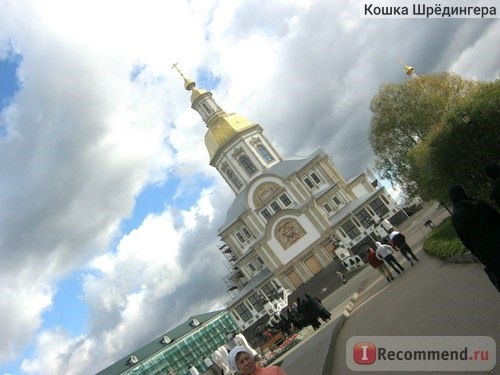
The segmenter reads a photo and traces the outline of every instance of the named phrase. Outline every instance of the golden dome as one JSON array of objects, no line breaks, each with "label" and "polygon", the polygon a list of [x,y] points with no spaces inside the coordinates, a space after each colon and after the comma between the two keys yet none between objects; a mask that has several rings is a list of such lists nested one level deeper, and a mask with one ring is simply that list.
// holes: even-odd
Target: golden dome
[{"label": "golden dome", "polygon": [[242,116],[236,113],[232,113],[224,116],[217,116],[214,120],[209,123],[207,132],[205,136],[205,143],[210,157],[210,161],[212,161],[219,149],[239,133],[256,125]]},{"label": "golden dome", "polygon": [[404,65],[405,73],[406,75],[411,76],[414,72],[414,68],[411,66]]}]

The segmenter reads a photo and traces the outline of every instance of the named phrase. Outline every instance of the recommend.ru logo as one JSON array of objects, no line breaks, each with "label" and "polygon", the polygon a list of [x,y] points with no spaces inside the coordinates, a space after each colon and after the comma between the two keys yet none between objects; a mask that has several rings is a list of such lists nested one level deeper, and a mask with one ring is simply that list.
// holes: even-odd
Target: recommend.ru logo
[{"label": "recommend.ru logo", "polygon": [[346,344],[346,364],[351,370],[358,371],[490,371],[496,366],[496,343],[491,337],[485,336],[356,336],[350,338]]}]

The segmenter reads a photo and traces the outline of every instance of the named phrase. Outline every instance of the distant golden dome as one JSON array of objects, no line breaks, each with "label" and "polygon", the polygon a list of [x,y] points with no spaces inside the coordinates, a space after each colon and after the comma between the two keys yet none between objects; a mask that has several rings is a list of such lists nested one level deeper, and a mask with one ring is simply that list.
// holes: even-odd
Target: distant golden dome
[{"label": "distant golden dome", "polygon": [[221,147],[231,140],[235,136],[239,133],[256,125],[241,115],[236,113],[232,113],[224,116],[219,116],[209,123],[208,130],[205,136],[205,142],[210,158],[210,162],[212,160]]}]

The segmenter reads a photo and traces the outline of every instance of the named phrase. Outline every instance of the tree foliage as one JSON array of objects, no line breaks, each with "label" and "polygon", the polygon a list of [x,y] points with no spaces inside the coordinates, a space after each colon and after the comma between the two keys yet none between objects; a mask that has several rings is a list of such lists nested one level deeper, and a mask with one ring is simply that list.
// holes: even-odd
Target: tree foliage
[{"label": "tree foliage", "polygon": [[428,147],[425,143],[427,137],[434,133],[445,123],[447,118],[459,108],[478,88],[478,84],[474,81],[466,80],[457,75],[449,73],[442,73],[412,78],[400,84],[386,84],[381,87],[378,93],[371,101],[370,108],[373,114],[371,121],[371,130],[369,140],[376,157],[376,168],[381,176],[402,187],[409,196],[420,195],[420,191],[423,187],[422,182],[417,179],[420,169],[426,167]]},{"label": "tree foliage", "polygon": [[[449,115],[444,125],[438,128],[426,142],[425,151],[425,164],[419,166],[421,174],[427,181],[416,179],[420,191],[427,190],[425,198],[443,201],[448,200],[448,188],[453,184],[463,184],[470,196],[486,199],[489,194],[490,184],[484,173],[484,166],[490,162],[500,162],[500,79],[493,82],[479,84],[477,92],[469,96],[466,102],[454,109]],[[463,121],[466,113],[467,120]]]}]

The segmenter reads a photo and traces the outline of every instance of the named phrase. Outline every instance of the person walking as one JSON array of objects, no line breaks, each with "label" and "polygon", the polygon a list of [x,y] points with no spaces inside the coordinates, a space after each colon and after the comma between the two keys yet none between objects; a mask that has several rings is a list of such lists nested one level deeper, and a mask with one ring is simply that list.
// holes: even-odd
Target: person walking
[{"label": "person walking", "polygon": [[316,314],[319,318],[325,322],[330,320],[331,314],[325,307],[321,302],[319,298],[315,296],[311,296],[309,293],[305,293],[305,299],[311,303],[314,307]]},{"label": "person walking", "polygon": [[396,273],[401,274],[402,271],[404,271],[404,267],[400,264],[392,254],[393,253],[393,249],[390,245],[384,244],[379,243],[381,242],[375,242],[375,243],[377,247],[376,251],[376,255],[377,259],[382,260],[391,266],[396,272]]},{"label": "person walking", "polygon": [[345,277],[342,272],[338,271],[336,273],[337,276],[341,281],[343,285],[347,284],[347,279],[346,281]]},{"label": "person walking", "polygon": [[403,256],[410,262],[413,267],[414,265],[414,260],[418,262],[418,258],[415,255],[410,247],[407,243],[404,235],[397,231],[393,231],[389,236],[390,245],[400,251]]},{"label": "person walking", "polygon": [[384,262],[383,260],[379,260],[376,256],[375,251],[370,247],[367,251],[367,260],[368,262],[372,267],[376,269],[385,277],[388,282],[390,282],[395,279],[394,278],[391,272]]},{"label": "person walking", "polygon": [[462,185],[452,185],[449,191],[449,195],[453,204],[452,223],[459,238],[465,247],[472,252],[485,267],[485,271],[490,280],[500,293],[500,214],[491,206],[486,202],[469,197]]},{"label": "person walking", "polygon": [[281,367],[277,366],[272,366],[262,367],[255,361],[254,357],[250,351],[246,347],[240,346],[235,346],[229,353],[228,359],[228,363],[231,370],[235,371],[239,371],[240,375],[288,375]]},{"label": "person walking", "polygon": [[494,201],[499,209],[500,207],[500,165],[493,163],[488,163],[485,167],[484,171],[487,177],[488,177],[493,181],[493,185],[492,190],[490,195],[490,199]]},{"label": "person walking", "polygon": [[318,315],[317,315],[313,304],[309,301],[305,299],[299,297],[297,299],[297,303],[299,311],[303,317],[306,325],[312,325],[313,329],[316,330],[320,327],[321,324],[318,319]]}]

